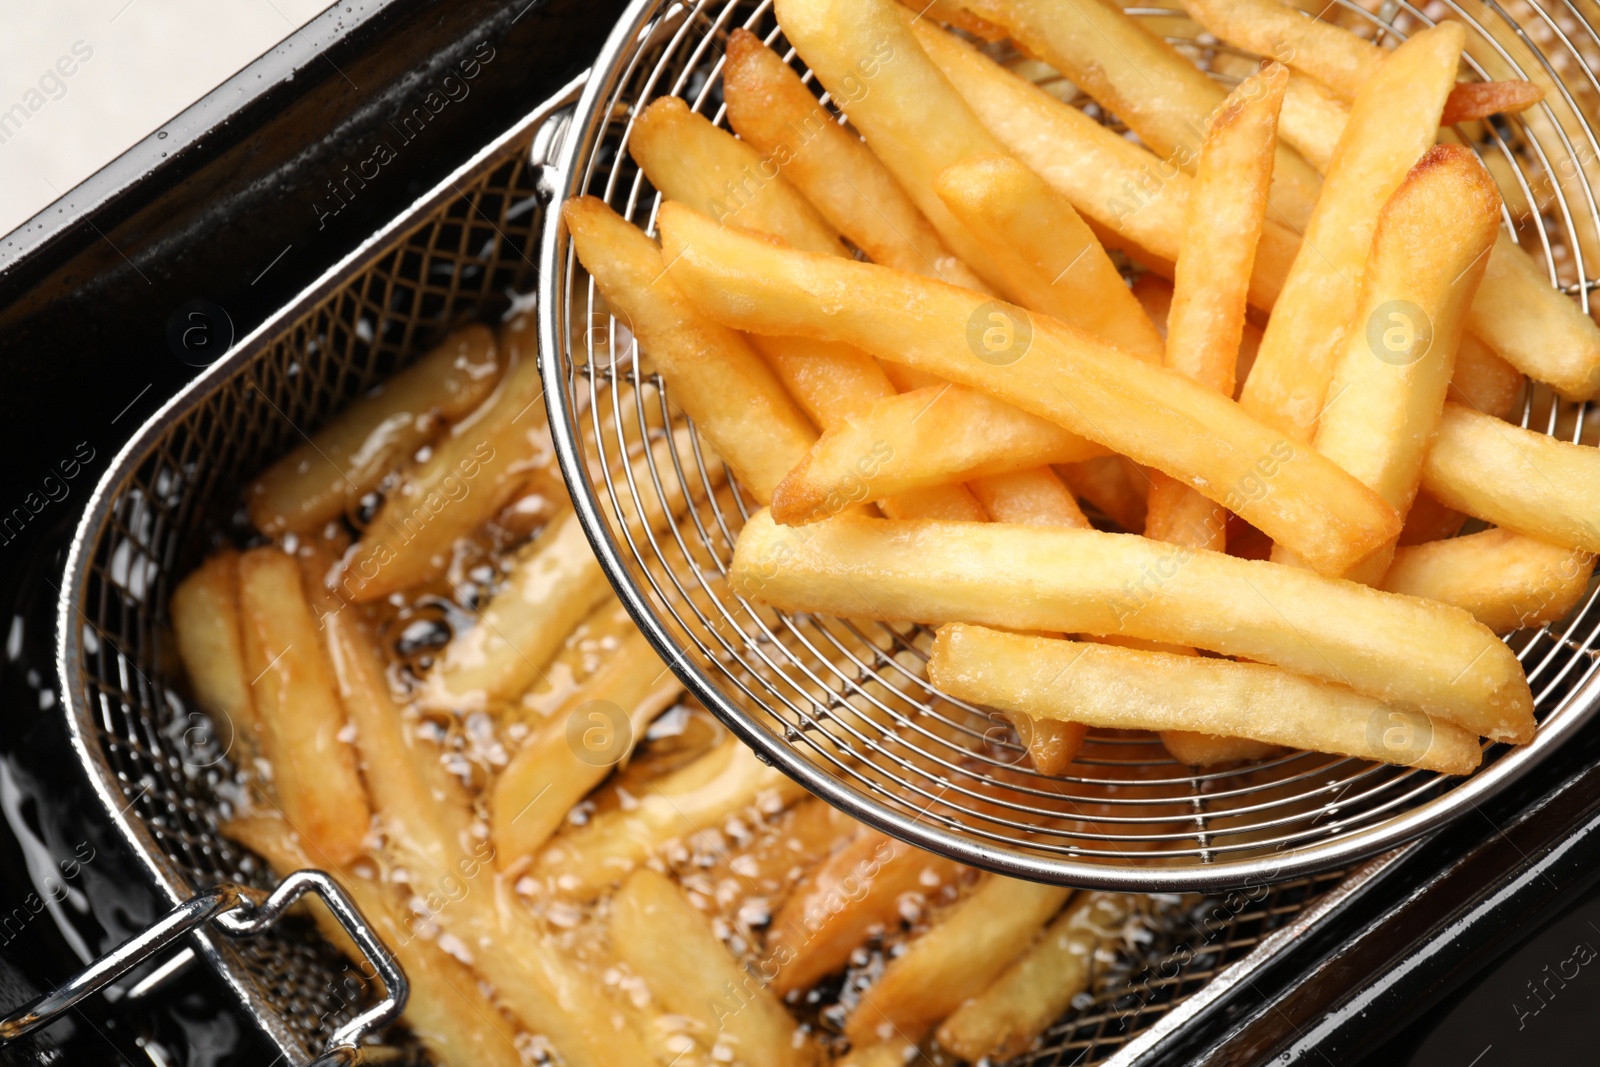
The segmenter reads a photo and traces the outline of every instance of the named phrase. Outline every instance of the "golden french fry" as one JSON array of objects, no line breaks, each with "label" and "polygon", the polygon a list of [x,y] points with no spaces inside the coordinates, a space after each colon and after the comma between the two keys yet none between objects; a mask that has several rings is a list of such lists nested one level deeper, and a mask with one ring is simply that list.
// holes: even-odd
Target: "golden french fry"
[{"label": "golden french fry", "polygon": [[518,751],[494,782],[491,810],[492,838],[501,870],[540,847],[561,825],[571,808],[604,779],[616,765],[626,760],[653,720],[678,700],[682,685],[660,661],[644,637],[636,631],[627,635],[609,663],[552,715],[543,728]]},{"label": "golden french fry", "polygon": [[1075,495],[1088,501],[1125,531],[1136,534],[1143,531],[1148,512],[1148,495],[1153,483],[1148,475],[1121,455],[1094,458],[1063,466],[1061,471]]},{"label": "golden french fry", "polygon": [[897,1036],[887,1040],[859,1047],[854,1047],[843,1057],[836,1061],[836,1067],[904,1067],[913,1062],[917,1055],[918,1043],[903,1037]]},{"label": "golden french fry", "polygon": [[[984,299],[981,295],[885,268],[782,249],[719,225],[678,205],[667,203],[659,216],[674,279],[708,315],[752,332],[795,334],[843,342],[977,388],[1182,480],[1292,547],[1321,569],[1344,568],[1400,532],[1394,510],[1325,458],[1282,437],[1231,401],[1163,368],[1152,366],[1052,320]],[[1001,314],[1005,329],[990,325],[989,314]]]},{"label": "golden french fry", "polygon": [[404,472],[397,487],[386,494],[346,565],[339,584],[339,596],[347,601],[368,603],[444,573],[455,542],[493,517],[532,477],[549,476],[552,489],[560,478],[549,471],[554,461],[535,350],[533,319],[520,315],[501,327],[496,346],[507,367],[498,389],[479,412],[436,443],[429,458]]},{"label": "golden french fry", "polygon": [[1457,24],[1442,24],[1413,35],[1380,67],[1353,105],[1352,116],[1296,258],[1266,329],[1261,349],[1241,395],[1241,402],[1256,416],[1276,422],[1298,440],[1310,440],[1322,408],[1341,336],[1354,311],[1359,281],[1380,209],[1436,137],[1439,115],[1453,79],[1465,34]]},{"label": "golden french fry", "polygon": [[714,1059],[754,1067],[802,1067],[815,1061],[815,1047],[798,1033],[799,1026],[765,984],[767,975],[746,973],[713,932],[706,917],[689,904],[678,887],[661,874],[647,868],[632,873],[613,899],[609,933],[614,950],[665,1008],[695,1020],[713,1046]]},{"label": "golden french fry", "polygon": [[1179,729],[1424,768],[1450,774],[1466,774],[1477,768],[1481,755],[1477,735],[1441,719],[1267,665],[1004,633],[978,626],[953,624],[940,628],[929,663],[930,680],[952,696],[1016,712],[1085,722],[1092,726],[1115,729]]},{"label": "golden french fry", "polygon": [[1104,450],[1052,423],[967,387],[947,384],[884,397],[840,426],[826,431],[813,449],[774,491],[773,510],[785,524],[799,524],[824,518],[862,501],[875,501],[929,487],[1053,463],[1075,462]]},{"label": "golden french fry", "polygon": [[845,1031],[855,1045],[890,1039],[900,1032],[915,1035],[934,1026],[969,998],[982,992],[1019,956],[1071,894],[1072,890],[988,874],[976,890],[926,933],[911,942],[902,954],[889,962],[879,980],[862,994],[861,1001],[845,1021]]},{"label": "golden french fry", "polygon": [[1467,82],[1456,85],[1446,103],[1440,124],[1447,127],[1487,118],[1493,115],[1526,111],[1544,99],[1544,89],[1537,84],[1524,80]]},{"label": "golden french fry", "polygon": [[[1481,278],[1498,228],[1501,203],[1490,176],[1467,148],[1442,144],[1428,150],[1380,212],[1351,328],[1344,339],[1315,436],[1316,448],[1367,484],[1404,517],[1415,496],[1425,455],[1442,412],[1468,310]],[[1359,563],[1347,576],[1367,584],[1379,583],[1393,556],[1392,544]]]},{"label": "golden french fry", "polygon": [[1047,467],[1033,467],[1027,469],[975,479],[972,484],[974,493],[995,522],[1028,525],[1046,525],[1089,528],[1090,524],[1078,506],[1071,492],[1056,474]]},{"label": "golden french fry", "polygon": [[[1189,174],[1195,169],[1208,116],[1224,102],[1225,90],[1181,54],[1113,4],[1100,0],[965,0],[970,10],[1006,29],[1028,52],[1045,60],[1134,130],[1151,150]],[[1318,174],[1290,149],[1277,147],[1270,194],[1279,218],[1295,228],[1304,226],[1316,202],[1319,183]]]},{"label": "golden french fry", "polygon": [[1039,1036],[1066,1011],[1075,997],[1089,988],[1097,951],[1103,943],[1114,945],[1123,937],[1123,927],[1137,907],[1137,898],[1125,894],[1080,892],[1045,930],[1040,938],[987,989],[962,1005],[937,1028],[939,1046],[967,1061],[1005,1061],[1025,1053]]},{"label": "golden french fry", "polygon": [[1145,360],[1158,361],[1162,352],[1161,338],[1143,313],[1115,265],[1069,201],[1015,159],[1001,155],[974,156],[943,169],[934,179],[935,190],[952,212],[975,235],[1024,307],[1053,316]]},{"label": "golden french fry", "polygon": [[226,721],[228,751],[236,764],[244,764],[260,746],[260,725],[245,668],[238,585],[238,553],[230,549],[212,555],[176,587],[169,606],[178,654],[200,707]]},{"label": "golden french fry", "polygon": [[742,138],[762,152],[782,176],[792,181],[835,228],[876,262],[937,277],[965,287],[983,288],[981,281],[947,249],[938,234],[894,178],[866,145],[840,125],[785,62],[749,31],[739,27],[728,36],[723,81],[729,122]]},{"label": "golden french fry", "polygon": [[1300,74],[1293,74],[1289,79],[1284,98],[1280,136],[1320,172],[1326,174],[1349,119],[1349,107],[1315,80]]},{"label": "golden french fry", "polygon": [[1447,399],[1501,419],[1509,418],[1521,399],[1526,380],[1523,374],[1473,336],[1463,336],[1457,355],[1456,366],[1447,395]]},{"label": "golden french fry", "polygon": [[919,18],[929,18],[964,31],[982,40],[993,42],[1006,40],[1007,34],[1004,29],[974,14],[961,6],[960,0],[901,0],[907,8],[916,13]]},{"label": "golden french fry", "polygon": [[1595,558],[1587,551],[1561,547],[1501,529],[1490,529],[1471,535],[1400,548],[1380,587],[1386,590],[1435,600],[1467,610],[1492,630],[1503,633],[1564,618],[1586,593]]},{"label": "golden french fry", "polygon": [[595,197],[582,197],[565,203],[562,212],[580,259],[612,306],[623,312],[641,345],[668,383],[672,397],[728,462],[756,498],[766,503],[779,480],[803,458],[817,435],[770,370],[740,335],[704,317],[689,304],[667,273],[659,250],[651,240]]},{"label": "golden french fry", "polygon": [[1594,516],[1600,515],[1600,449],[1557,439],[1448,402],[1422,469],[1422,487],[1442,504],[1495,525],[1558,545],[1600,553],[1600,528]]},{"label": "golden french fry", "polygon": [[346,715],[294,558],[269,545],[241,554],[238,563],[244,658],[261,726],[262,753],[272,766],[277,803],[292,826],[337,863],[347,863],[362,851],[372,822],[367,796],[356,766],[355,753],[345,735]]},{"label": "golden french fry", "polygon": [[1479,294],[1472,307],[1468,325],[1473,334],[1520,371],[1553,387],[1564,399],[1581,402],[1600,394],[1600,327],[1580,310],[1578,305],[1551,284],[1543,269],[1502,230],[1490,255]]},{"label": "golden french fry", "polygon": [[1491,632],[1459,609],[1318,576],[1304,570],[1103,532],[987,524],[902,522],[843,515],[798,531],[776,525],[766,513],[756,513],[741,532],[729,579],[735,592],[784,610],[930,623],[965,622],[1014,630],[1129,636],[1199,648],[1267,663],[1420,710],[1497,740],[1527,740],[1534,728],[1532,696],[1517,659]]},{"label": "golden french fry", "polygon": [[501,371],[494,335],[485,326],[473,324],[454,331],[437,347],[375,391],[355,401],[323,429],[279,460],[247,489],[246,502],[253,525],[268,535],[315,530],[348,512],[364,494],[371,492],[394,466],[478,406],[494,389]]},{"label": "golden french fry", "polygon": [[1247,738],[1216,735],[1184,730],[1164,729],[1159,734],[1163,745],[1173,758],[1186,765],[1204,767],[1237,762],[1260,760],[1279,750],[1279,746]]},{"label": "golden french fry", "polygon": [[1453,537],[1458,533],[1469,517],[1435,501],[1425,490],[1419,489],[1398,543],[1401,547],[1421,544]]}]

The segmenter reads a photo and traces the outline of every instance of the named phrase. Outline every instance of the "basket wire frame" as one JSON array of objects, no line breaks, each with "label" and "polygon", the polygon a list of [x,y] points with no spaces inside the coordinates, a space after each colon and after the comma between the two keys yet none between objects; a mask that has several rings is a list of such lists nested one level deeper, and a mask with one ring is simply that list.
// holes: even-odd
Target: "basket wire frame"
[{"label": "basket wire frame", "polygon": [[[638,622],[692,689],[762,753],[833,802],[891,833],[990,869],[1064,883],[1128,889],[1213,888],[1301,875],[1353,862],[1421,833],[1512,780],[1593,711],[1600,610],[1594,585],[1566,620],[1508,637],[1526,669],[1542,725],[1538,742],[1522,751],[1486,745],[1484,770],[1464,781],[1417,770],[1310,753],[1289,753],[1243,768],[1201,772],[1176,764],[1153,738],[1094,737],[1069,773],[1055,778],[1034,772],[1009,727],[994,712],[945,697],[926,681],[927,629],[772,612],[733,595],[724,583],[739,528],[757,505],[737,485],[718,493],[701,447],[688,468],[674,455],[670,472],[638,459],[649,425],[686,425],[666,389],[577,263],[563,229],[553,226],[545,240],[546,366],[558,451],[597,549]],[[734,27],[748,28],[772,46],[830,104],[778,29],[769,0],[713,0],[667,5],[639,2],[611,39],[584,94],[562,157],[563,196],[594,195],[653,235],[661,198],[628,155],[633,119],[652,99],[671,94],[727,130],[720,80],[724,42]],[[1488,121],[1478,140],[1456,129],[1481,155],[1501,154],[1525,201],[1546,205],[1514,232],[1587,311],[1596,268],[1584,259],[1578,224],[1600,228],[1595,192],[1588,184],[1545,180],[1564,159],[1600,159],[1600,144],[1577,98],[1600,101],[1600,86],[1573,34],[1600,46],[1594,28],[1568,6],[1560,19],[1527,0],[1577,62],[1561,66],[1582,83],[1564,91],[1577,121],[1551,122],[1561,143],[1544,145],[1519,117]],[[1439,0],[1424,9],[1397,1],[1374,13],[1349,0],[1339,15],[1383,45],[1446,16],[1467,24],[1470,49],[1489,48],[1521,74],[1516,57],[1471,18],[1472,1]],[[1597,434],[1587,404],[1571,405],[1537,384],[1524,392],[1521,424],[1592,445]],[[603,513],[639,515],[679,478],[700,489],[696,500],[663,528],[602,518]],[[1495,0],[1479,0],[1540,57],[1553,78],[1562,74]],[[1224,49],[1204,35],[1167,38],[1205,64]],[[1186,13],[1165,7],[1129,7],[1130,14],[1171,25]]]}]

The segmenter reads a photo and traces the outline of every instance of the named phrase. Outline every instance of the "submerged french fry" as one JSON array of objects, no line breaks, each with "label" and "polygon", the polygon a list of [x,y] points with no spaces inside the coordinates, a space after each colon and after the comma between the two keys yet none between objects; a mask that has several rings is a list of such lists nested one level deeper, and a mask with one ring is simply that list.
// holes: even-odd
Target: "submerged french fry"
[{"label": "submerged french fry", "polygon": [[268,535],[314,530],[346,513],[396,465],[429,440],[476,408],[494,389],[501,371],[494,334],[483,325],[473,324],[451,333],[440,345],[375,391],[355,401],[328,425],[278,461],[248,488],[246,498],[252,524]]},{"label": "submerged french fry", "polygon": [[238,560],[244,658],[261,725],[262,753],[272,766],[276,797],[286,819],[315,847],[339,863],[348,862],[361,852],[370,829],[371,814],[352,746],[345,737],[346,715],[294,558],[272,546],[248,550]]},{"label": "submerged french fry", "polygon": [[845,1022],[845,1032],[856,1045],[893,1038],[898,1033],[916,1034],[931,1028],[969,998],[982,992],[1023,951],[1073,891],[989,874],[975,891],[889,963],[879,980],[864,992],[860,1002]]},{"label": "submerged french fry", "polygon": [[260,746],[260,726],[245,666],[239,600],[238,553],[225,549],[210,557],[180,583],[172,596],[169,607],[178,653],[200,706],[225,720],[229,750],[236,763],[246,761]]},{"label": "submerged french fry", "polygon": [[1354,311],[1362,266],[1369,250],[1378,212],[1436,137],[1439,115],[1453,78],[1465,35],[1459,25],[1443,24],[1413,35],[1383,64],[1355,101],[1350,120],[1298,253],[1266,329],[1262,345],[1240,398],[1251,412],[1278,424],[1298,440],[1310,440],[1323,405],[1340,338]]},{"label": "submerged french fry", "polygon": [[1600,449],[1559,440],[1448,402],[1422,469],[1422,487],[1440,503],[1495,525],[1558,545],[1600,553]]},{"label": "submerged french fry", "polygon": [[1303,570],[1102,532],[983,524],[889,521],[843,515],[800,531],[778,526],[764,513],[755,514],[740,534],[729,582],[743,596],[787,610],[929,623],[964,622],[1013,630],[1129,636],[1204,649],[1272,664],[1430,714],[1497,740],[1526,740],[1534,730],[1532,696],[1516,657],[1486,628],[1458,609],[1321,577]]},{"label": "submerged french fry", "polygon": [[1386,590],[1439,601],[1465,609],[1492,630],[1502,633],[1555,621],[1566,616],[1586,592],[1596,558],[1587,551],[1557,546],[1506,530],[1492,529],[1473,534],[1399,549],[1380,587]]},{"label": "submerged french fry", "polygon": [[778,482],[805,454],[817,435],[770,370],[740,335],[706,318],[687,302],[667,273],[660,251],[650,239],[595,197],[583,197],[566,202],[562,212],[579,256],[612,306],[625,314],[636,337],[667,382],[672,396],[760,501],[767,502]]},{"label": "submerged french fry", "polygon": [[666,1008],[698,1022],[717,1060],[754,1067],[802,1067],[815,1061],[815,1049],[799,1031],[799,1025],[763,982],[766,976],[747,973],[716,937],[707,919],[685,900],[681,890],[661,874],[647,868],[632,873],[613,899],[610,927],[612,948]]},{"label": "submerged french fry", "polygon": [[[982,295],[885,268],[778,248],[668,202],[659,216],[674,279],[705,313],[737,328],[842,341],[984,391],[1183,481],[1293,547],[1320,569],[1340,571],[1400,532],[1394,510],[1325,458],[1284,438],[1231,401],[1163,368],[1152,366],[1055,321],[984,299]],[[990,314],[1001,315],[1005,329],[991,325]]]},{"label": "submerged french fry", "polygon": [[936,176],[934,186],[943,201],[981,242],[1022,306],[1050,315],[1141,358],[1154,361],[1162,356],[1161,340],[1100,243],[1067,200],[1009,155],[975,156],[947,167]]},{"label": "submerged french fry", "polygon": [[1405,765],[1452,774],[1466,774],[1478,768],[1481,756],[1477,735],[1443,720],[1271,666],[1005,633],[978,626],[954,624],[940,628],[929,664],[930,678],[946,692],[963,699],[1041,717],[1058,717],[1110,729],[1180,729]]}]

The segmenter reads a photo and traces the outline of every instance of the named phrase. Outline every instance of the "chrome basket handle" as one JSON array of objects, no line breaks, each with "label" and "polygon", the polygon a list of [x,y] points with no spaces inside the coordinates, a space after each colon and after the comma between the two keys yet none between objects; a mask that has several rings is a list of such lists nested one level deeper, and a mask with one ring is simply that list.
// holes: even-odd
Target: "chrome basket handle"
[{"label": "chrome basket handle", "polygon": [[48,1023],[144,961],[161,952],[205,923],[214,922],[230,937],[250,937],[271,928],[289,907],[310,891],[321,898],[367,958],[385,987],[385,997],[346,1023],[331,1036],[325,1049],[308,1067],[331,1067],[376,1062],[383,1050],[360,1042],[368,1033],[391,1024],[403,1010],[409,994],[408,980],[394,957],[375,934],[360,910],[332,878],[319,870],[300,870],[285,877],[271,893],[226,882],[193,896],[141,932],[118,945],[54,991],[40,997],[0,1019],[0,1043],[16,1039]]}]

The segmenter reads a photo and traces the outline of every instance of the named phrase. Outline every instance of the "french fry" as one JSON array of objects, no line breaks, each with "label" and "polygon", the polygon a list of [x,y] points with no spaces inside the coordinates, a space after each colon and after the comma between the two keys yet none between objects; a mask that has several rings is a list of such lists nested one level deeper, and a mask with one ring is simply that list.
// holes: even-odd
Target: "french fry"
[{"label": "french fry", "polygon": [[918,1055],[917,1042],[899,1036],[883,1041],[851,1049],[847,1054],[836,1062],[836,1067],[905,1067],[913,1062]]},{"label": "french fry", "polygon": [[728,462],[759,501],[769,502],[772,490],[815,441],[815,431],[762,360],[741,336],[707,319],[688,303],[666,272],[658,247],[596,197],[583,197],[566,202],[562,212],[579,256],[612,306],[624,313],[641,345],[667,381],[673,397]]},{"label": "french fry", "polygon": [[495,389],[501,370],[494,334],[482,325],[473,324],[452,332],[441,344],[372,393],[355,401],[327,426],[279,460],[249,487],[245,495],[252,524],[268,535],[315,530],[346,513],[400,461],[477,407]]},{"label": "french fry", "polygon": [[1282,113],[1284,119],[1279,135],[1320,172],[1326,175],[1349,120],[1349,107],[1315,80],[1300,74],[1291,74],[1285,91]]},{"label": "french fry", "polygon": [[[490,519],[531,479],[549,471],[554,461],[535,350],[533,319],[519,315],[500,328],[496,347],[507,367],[498,389],[478,414],[436,443],[429,458],[404,472],[397,487],[386,495],[347,562],[339,587],[342,599],[368,603],[443,574],[455,542]],[[552,488],[560,478],[550,473]]]},{"label": "french fry", "polygon": [[1323,405],[1340,338],[1354,311],[1361,269],[1370,247],[1378,212],[1436,137],[1438,118],[1453,78],[1465,34],[1457,24],[1443,24],[1415,34],[1382,65],[1358,98],[1302,245],[1266,329],[1261,349],[1240,398],[1245,407],[1259,417],[1275,422],[1298,440],[1310,440]]},{"label": "french fry", "polygon": [[1191,766],[1207,767],[1225,764],[1263,759],[1279,750],[1279,746],[1249,738],[1216,735],[1192,731],[1167,729],[1161,731],[1159,736],[1168,753],[1179,762]]},{"label": "french fry", "polygon": [[[654,719],[674,704],[682,691],[679,681],[659,660],[645,638],[635,631],[626,636],[616,654],[516,753],[494,782],[491,807],[491,823],[497,863],[502,870],[539,848],[565,821],[568,811],[605,778],[616,765],[625,762]],[[576,732],[580,744],[575,748],[572,739]]]},{"label": "french fry", "polygon": [[1102,532],[1001,525],[890,521],[843,515],[800,531],[778,526],[764,513],[755,514],[741,532],[730,576],[732,589],[754,600],[790,611],[931,623],[964,622],[1013,630],[1128,636],[1200,648],[1278,666],[1430,714],[1497,740],[1526,740],[1534,729],[1531,692],[1515,657],[1493,634],[1462,610],[1313,575],[1308,571]]},{"label": "french fry", "polygon": [[315,847],[338,863],[347,863],[362,851],[370,829],[371,813],[352,747],[344,735],[346,717],[295,559],[273,546],[253,549],[239,556],[238,571],[244,658],[261,726],[262,753],[271,764],[277,802],[287,820]]},{"label": "french fry", "polygon": [[[482,990],[476,974],[429,939],[418,937],[405,928],[385,887],[349,868],[336,871],[338,881],[400,963],[411,990],[402,1019],[442,1067],[520,1067],[525,1062],[516,1044],[517,1028]],[[299,837],[280,817],[255,815],[234,818],[221,827],[221,832],[266,859],[280,877],[302,869],[328,866],[326,859],[312,859]],[[353,962],[361,964],[365,959],[341,925],[325,907],[317,907],[311,912],[321,933]]]},{"label": "french fry", "polygon": [[1032,172],[1008,155],[975,156],[945,168],[935,177],[934,188],[952,212],[980,241],[1024,308],[1048,314],[1141,358],[1157,362],[1162,354],[1161,341],[1110,258],[1070,203]]},{"label": "french fry", "polygon": [[784,523],[797,524],[823,519],[861,501],[877,501],[923,488],[1050,464],[1076,461],[1104,451],[1056,425],[967,387],[947,384],[884,397],[839,427],[827,429],[811,452],[774,490],[773,510]]},{"label": "french fry", "polygon": [[1422,487],[1442,504],[1507,529],[1558,545],[1600,553],[1600,529],[1594,517],[1600,513],[1600,449],[1562,441],[1447,402],[1436,435],[1422,467]]},{"label": "french fry", "polygon": [[[1380,212],[1351,328],[1344,339],[1314,440],[1318,450],[1363,481],[1404,517],[1417,491],[1423,460],[1443,408],[1469,306],[1480,282],[1498,228],[1500,200],[1490,176],[1467,148],[1442,144],[1427,151]],[[1371,585],[1381,580],[1394,552],[1390,544],[1360,563],[1347,576]]]},{"label": "french fry", "polygon": [[780,771],[761,762],[749,748],[729,737],[704,757],[651,783],[649,790],[632,808],[608,812],[553,838],[533,868],[533,876],[548,883],[556,892],[577,900],[590,900],[624,877],[667,841],[688,836],[752,805],[783,807],[804,795],[804,789]]},{"label": "french fry", "polygon": [[1466,82],[1457,84],[1447,100],[1440,124],[1446,127],[1473,122],[1498,114],[1524,112],[1544,99],[1544,89],[1534,82],[1522,80]]},{"label": "french fry", "polygon": [[917,14],[918,18],[930,18],[964,31],[982,40],[993,42],[1006,40],[1007,35],[1005,29],[979,17],[962,7],[959,0],[902,0],[906,7]]},{"label": "french fry", "polygon": [[[1319,455],[1281,437],[1235,404],[1170,371],[1149,365],[1059,323],[985,300],[981,295],[881,267],[779,249],[668,202],[659,216],[674,279],[707,314],[737,328],[839,340],[989,393],[1147,465],[1156,467],[1226,505],[1324,570],[1343,569],[1400,532],[1399,518],[1367,489]],[[985,329],[991,311],[1009,316],[1001,350],[993,350]],[[1243,491],[1267,474],[1271,491],[1254,494]]]},{"label": "french fry", "polygon": [[824,431],[830,430],[881,398],[896,394],[895,387],[876,361],[853,347],[806,338],[751,335],[749,340],[812,421]]},{"label": "french fry", "polygon": [[1046,467],[1033,467],[1026,469],[987,477],[973,481],[974,493],[995,522],[1028,525],[1047,525],[1088,528],[1090,524],[1079,508],[1071,492],[1056,474]]},{"label": "french fry", "polygon": [[1552,285],[1542,269],[1502,230],[1490,255],[1478,297],[1473,303],[1468,325],[1471,332],[1517,369],[1552,386],[1563,398],[1572,401],[1588,400],[1600,393],[1600,329],[1575,303]]},{"label": "french fry", "polygon": [[1271,666],[1004,633],[982,627],[954,624],[940,628],[929,663],[930,677],[944,691],[959,698],[1041,717],[1069,719],[1108,729],[1188,730],[1416,767],[1451,774],[1468,774],[1480,764],[1478,736],[1445,721]]},{"label": "french fry", "polygon": [[779,174],[793,182],[837,230],[876,262],[912,272],[929,274],[968,288],[984,288],[980,280],[946,248],[939,235],[888,170],[860,140],[844,129],[801,81],[798,75],[754,34],[740,27],[728,36],[723,81],[729,121],[737,133],[777,166]]},{"label": "french fry", "polygon": [[1075,997],[1089,988],[1096,952],[1104,942],[1115,943],[1135,907],[1135,898],[1122,893],[1086,892],[1078,894],[1044,931],[1042,936],[985,991],[962,1005],[937,1028],[940,1047],[967,1061],[1006,1061],[1025,1053],[1039,1036],[1066,1011]]},{"label": "french fry", "polygon": [[1551,622],[1565,617],[1586,593],[1595,557],[1584,550],[1563,548],[1502,529],[1492,529],[1469,535],[1399,549],[1382,583],[1384,590],[1440,601],[1466,610],[1499,634]]},{"label": "french fry", "polygon": [[1148,512],[1148,497],[1152,483],[1148,476],[1123,456],[1113,455],[1093,458],[1064,466],[1061,471],[1075,495],[1089,502],[1126,532],[1139,533],[1143,531]]},{"label": "french fry", "polygon": [[178,654],[200,706],[226,722],[228,750],[237,764],[244,764],[260,746],[260,726],[245,666],[240,614],[237,552],[226,549],[211,556],[180,583],[172,595],[169,607]]},{"label": "french fry", "polygon": [[610,923],[610,938],[614,950],[666,1008],[696,1021],[709,1042],[714,1040],[713,1056],[721,1063],[720,1049],[730,1062],[755,1067],[800,1067],[815,1061],[815,1047],[799,1033],[799,1026],[763,982],[765,975],[746,973],[713,932],[706,918],[687,902],[679,888],[662,875],[648,868],[633,872],[614,897]]},{"label": "french fry", "polygon": [[880,979],[865,991],[844,1025],[852,1043],[864,1045],[892,1038],[898,1033],[916,1034],[931,1028],[971,997],[981,993],[1019,956],[1071,894],[1070,890],[988,874],[973,893],[887,965]]},{"label": "french fry", "polygon": [[1419,488],[1397,546],[1402,547],[1427,543],[1453,537],[1458,533],[1469,517],[1441,504]]},{"label": "french fry", "polygon": [[1463,337],[1457,354],[1456,367],[1446,398],[1500,419],[1509,419],[1521,399],[1526,380],[1523,374],[1474,337],[1468,335]]}]

